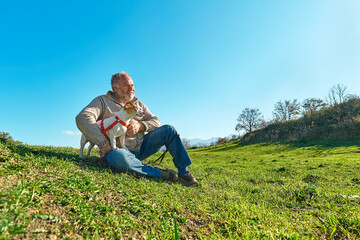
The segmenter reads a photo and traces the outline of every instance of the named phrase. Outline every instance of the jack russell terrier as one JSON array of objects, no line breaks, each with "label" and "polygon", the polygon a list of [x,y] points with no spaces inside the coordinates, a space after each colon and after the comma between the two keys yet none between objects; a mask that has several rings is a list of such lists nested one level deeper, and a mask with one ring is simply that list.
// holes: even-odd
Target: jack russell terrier
[{"label": "jack russell terrier", "polygon": [[[127,127],[132,117],[137,116],[142,117],[143,113],[134,103],[136,99],[135,96],[132,101],[126,103],[120,111],[116,113],[116,116],[107,118],[97,122],[102,132],[109,141],[111,146],[113,150],[117,150],[116,143],[116,138],[120,136],[120,144],[121,148],[127,149],[125,145],[125,136],[127,131]],[[90,143],[86,157],[89,157],[91,151],[95,144],[91,142],[86,138],[82,133],[80,144],[80,153],[79,157],[83,159],[83,150],[86,143],[90,142]]]}]

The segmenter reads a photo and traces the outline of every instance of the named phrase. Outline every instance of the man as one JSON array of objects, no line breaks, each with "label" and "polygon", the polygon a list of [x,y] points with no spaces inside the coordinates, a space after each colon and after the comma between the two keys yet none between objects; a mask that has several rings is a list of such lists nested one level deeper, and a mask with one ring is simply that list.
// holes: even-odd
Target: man
[{"label": "man", "polygon": [[[76,123],[79,129],[85,136],[89,140],[97,145],[100,149],[100,156],[106,158],[107,162],[110,166],[120,170],[133,173],[142,176],[149,176],[174,181],[178,181],[187,186],[197,185],[199,183],[187,168],[191,163],[188,153],[183,145],[179,136],[174,128],[169,125],[160,126],[160,121],[140,100],[135,100],[135,103],[144,114],[142,117],[134,117],[128,125],[125,141],[125,144],[128,150],[121,148],[112,151],[109,141],[100,130],[97,121],[113,116],[123,107],[125,103],[134,99],[135,91],[134,84],[131,77],[125,71],[112,75],[111,82],[112,90],[105,95],[98,96],[93,100],[76,116]],[[141,161],[147,158],[158,151],[163,145],[167,145],[175,166],[178,170],[178,174],[173,170],[145,165]],[[118,138],[116,146],[120,146]]]}]

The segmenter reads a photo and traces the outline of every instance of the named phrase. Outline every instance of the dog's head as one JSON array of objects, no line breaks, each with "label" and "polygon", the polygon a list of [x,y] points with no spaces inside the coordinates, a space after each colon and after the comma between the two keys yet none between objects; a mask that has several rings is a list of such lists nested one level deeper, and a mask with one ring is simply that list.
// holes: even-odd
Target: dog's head
[{"label": "dog's head", "polygon": [[138,99],[134,97],[135,98],[131,101],[127,102],[124,106],[125,111],[130,115],[136,116],[135,115],[140,117],[143,116],[143,112],[140,110],[138,106],[138,105],[134,102]]}]

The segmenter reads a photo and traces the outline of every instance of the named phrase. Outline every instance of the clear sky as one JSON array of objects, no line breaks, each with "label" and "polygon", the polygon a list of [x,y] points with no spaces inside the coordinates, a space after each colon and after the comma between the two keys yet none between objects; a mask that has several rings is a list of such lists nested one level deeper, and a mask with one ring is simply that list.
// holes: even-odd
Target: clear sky
[{"label": "clear sky", "polygon": [[360,94],[360,0],[307,0],[303,1],[275,0],[244,1],[238,0],[214,1],[167,0],[141,1],[83,1],[13,1],[0,1],[0,77],[1,81],[0,94],[1,113],[0,122],[0,131],[8,132],[16,140],[35,145],[71,146],[78,147],[80,138],[75,122],[75,117],[93,98],[110,90],[110,77],[116,72],[127,71],[135,82],[136,94],[164,124],[173,124],[184,138],[200,138],[223,137],[235,132],[236,118],[245,107],[259,108],[267,120],[271,119],[274,105],[277,101],[296,98],[300,101],[310,97],[325,98],[330,87],[338,83],[347,86],[350,92]]}]

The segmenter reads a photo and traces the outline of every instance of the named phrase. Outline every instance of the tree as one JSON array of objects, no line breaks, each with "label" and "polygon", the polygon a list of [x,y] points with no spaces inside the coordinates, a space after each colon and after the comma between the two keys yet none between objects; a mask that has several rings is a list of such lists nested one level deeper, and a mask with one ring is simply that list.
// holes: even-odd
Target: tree
[{"label": "tree", "polygon": [[346,101],[349,94],[346,93],[347,87],[343,85],[337,84],[330,88],[328,93],[327,100],[330,106],[334,106],[342,103]]},{"label": "tree", "polygon": [[190,140],[189,140],[186,138],[182,138],[181,140],[183,144],[186,149],[191,148],[191,145]]},{"label": "tree", "polygon": [[23,143],[19,141],[15,141],[9,133],[5,132],[0,132],[0,142],[4,144],[21,144]]},{"label": "tree", "polygon": [[226,137],[221,138],[223,137],[219,137],[216,143],[216,145],[218,145],[226,143],[228,140]]},{"label": "tree", "polygon": [[259,109],[255,109],[245,108],[239,116],[237,120],[239,123],[236,125],[235,130],[238,131],[245,129],[246,132],[251,132],[259,127],[264,120],[263,121],[263,116]]},{"label": "tree", "polygon": [[10,135],[9,133],[4,132],[0,132],[0,138],[1,142],[6,143],[8,141],[13,141],[13,139]]},{"label": "tree", "polygon": [[307,98],[309,99],[305,99],[302,104],[303,114],[304,116],[309,113],[311,113],[315,111],[317,111],[323,108],[327,105],[323,100],[315,98]]},{"label": "tree", "polygon": [[235,140],[236,139],[240,137],[234,134],[231,136],[231,140]]},{"label": "tree", "polygon": [[290,100],[285,100],[284,102],[280,101],[276,103],[274,109],[273,114],[275,118],[275,121],[286,121],[290,120],[295,119],[296,116],[300,114],[300,104],[297,99],[295,99],[291,102]]}]

